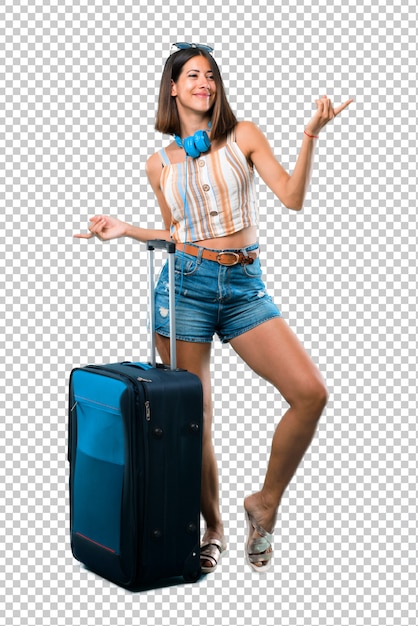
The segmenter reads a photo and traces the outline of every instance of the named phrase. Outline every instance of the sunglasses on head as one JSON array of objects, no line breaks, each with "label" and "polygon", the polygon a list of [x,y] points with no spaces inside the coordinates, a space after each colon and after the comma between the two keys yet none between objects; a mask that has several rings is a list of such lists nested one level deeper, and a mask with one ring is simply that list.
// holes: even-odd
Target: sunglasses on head
[{"label": "sunglasses on head", "polygon": [[203,50],[207,52],[212,53],[213,52],[213,48],[207,45],[184,42],[178,42],[173,44],[172,43],[172,48],[174,47],[178,49],[176,50],[172,50],[171,53],[177,52],[177,51],[191,48],[195,48]]}]

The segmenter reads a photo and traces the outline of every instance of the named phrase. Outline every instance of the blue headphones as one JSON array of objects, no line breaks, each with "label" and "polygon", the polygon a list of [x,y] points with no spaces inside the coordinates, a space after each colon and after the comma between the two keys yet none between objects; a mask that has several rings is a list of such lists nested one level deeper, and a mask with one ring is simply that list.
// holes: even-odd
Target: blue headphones
[{"label": "blue headphones", "polygon": [[[211,144],[209,137],[206,131],[199,130],[192,136],[188,137],[183,140],[178,136],[174,134],[174,138],[177,145],[185,150],[187,156],[194,158],[199,157],[201,153],[206,152],[210,148]],[[209,128],[212,126],[209,124]]]}]

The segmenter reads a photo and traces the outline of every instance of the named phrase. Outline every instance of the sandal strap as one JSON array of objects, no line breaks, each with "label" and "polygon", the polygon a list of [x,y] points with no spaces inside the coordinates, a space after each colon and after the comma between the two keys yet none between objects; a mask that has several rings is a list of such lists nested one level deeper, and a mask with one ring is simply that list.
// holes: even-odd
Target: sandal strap
[{"label": "sandal strap", "polygon": [[221,554],[225,549],[226,549],[224,545],[220,540],[214,539],[201,544],[200,547],[200,551],[201,553],[205,551],[213,545],[214,546],[218,549]]},{"label": "sandal strap", "polygon": [[201,553],[200,558],[202,561],[208,561],[211,563],[211,567],[215,568],[218,563],[218,561],[213,555],[209,554],[202,554]]},{"label": "sandal strap", "polygon": [[226,548],[224,544],[220,540],[214,539],[200,545],[200,559],[203,561],[210,561],[213,569],[217,566],[220,557]]},{"label": "sandal strap", "polygon": [[247,513],[248,518],[253,528],[259,536],[259,537],[252,539],[247,546],[247,552],[250,563],[260,563],[267,564],[271,559],[273,555],[273,551],[267,551],[271,548],[273,540],[273,533],[270,533],[256,523],[252,516]]},{"label": "sandal strap", "polygon": [[269,542],[270,545],[273,541],[273,537],[274,531],[270,533],[256,523],[252,517],[250,516],[249,518],[252,526],[257,533],[261,537],[267,539],[265,540]]},{"label": "sandal strap", "polygon": [[260,563],[267,564],[271,559],[273,555],[273,552],[265,552],[267,553],[253,554],[248,554],[248,558],[250,562],[255,563]]},{"label": "sandal strap", "polygon": [[272,543],[265,538],[261,537],[253,539],[250,543],[249,548],[250,551],[249,554],[262,554],[264,553],[271,547]]}]

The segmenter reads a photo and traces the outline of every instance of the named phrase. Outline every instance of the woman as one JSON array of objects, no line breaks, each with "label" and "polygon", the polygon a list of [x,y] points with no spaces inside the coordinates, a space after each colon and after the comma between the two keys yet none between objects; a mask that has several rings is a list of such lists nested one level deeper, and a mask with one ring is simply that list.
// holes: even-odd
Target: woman
[{"label": "woman", "polygon": [[[75,235],[80,238],[97,237],[104,240],[125,236],[141,241],[160,238],[176,242],[176,270],[177,344],[178,366],[199,375],[204,393],[204,424],[201,510],[207,526],[200,546],[203,572],[213,572],[226,545],[219,505],[218,471],[211,438],[212,412],[210,369],[211,344],[215,331],[223,342],[227,342],[256,373],[273,384],[288,402],[289,408],[276,427],[267,471],[261,491],[247,496],[244,503],[248,526],[246,553],[248,563],[257,572],[266,571],[271,564],[273,531],[281,498],[312,439],[328,396],[322,377],[266,292],[261,277],[257,240],[258,209],[254,191],[254,169],[287,209],[301,211],[310,180],[316,141],[323,127],[351,103],[351,99],[335,110],[326,96],[316,101],[317,111],[304,130],[302,144],[293,173],[289,175],[275,158],[263,133],[251,122],[238,122],[227,101],[219,69],[207,46],[179,43],[166,62],[161,82],[155,129],[176,138],[166,149],[152,155],[147,162],[147,175],[160,205],[165,230],[142,229],[108,216],[96,216],[91,219],[88,234]],[[163,362],[169,362],[167,268],[163,268],[156,290],[156,316],[157,346]]]}]

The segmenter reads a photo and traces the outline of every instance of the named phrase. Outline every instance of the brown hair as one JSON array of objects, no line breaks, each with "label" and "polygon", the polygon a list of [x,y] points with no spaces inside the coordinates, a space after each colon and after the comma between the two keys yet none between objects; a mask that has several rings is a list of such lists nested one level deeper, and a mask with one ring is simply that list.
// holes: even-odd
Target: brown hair
[{"label": "brown hair", "polygon": [[171,96],[171,81],[177,82],[185,63],[193,57],[199,55],[203,56],[209,61],[216,86],[216,98],[211,111],[211,137],[212,141],[223,137],[236,126],[237,120],[228,102],[219,68],[216,62],[210,53],[198,48],[187,48],[174,53],[168,58],[165,64],[161,80],[155,129],[165,134],[180,135],[180,124],[175,97]]}]

